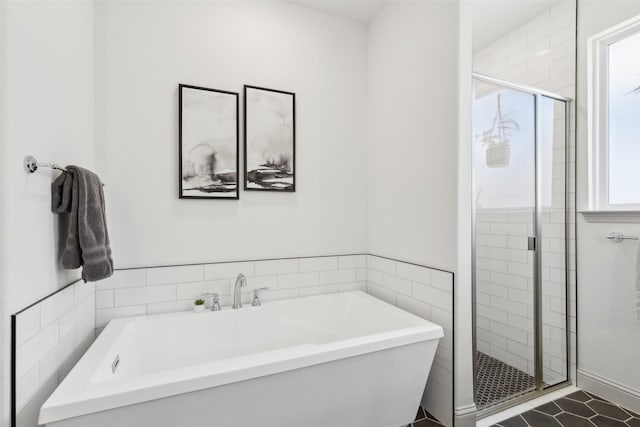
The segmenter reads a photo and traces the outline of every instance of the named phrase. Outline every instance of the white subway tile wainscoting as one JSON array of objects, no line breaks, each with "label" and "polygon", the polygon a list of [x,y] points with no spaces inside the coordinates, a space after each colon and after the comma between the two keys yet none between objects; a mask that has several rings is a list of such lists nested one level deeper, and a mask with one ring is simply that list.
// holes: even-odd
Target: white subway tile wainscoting
[{"label": "white subway tile wainscoting", "polygon": [[376,297],[441,326],[444,330],[444,337],[440,340],[421,405],[448,427],[453,424],[453,297],[454,273],[372,255],[367,255],[367,292]]},{"label": "white subway tile wainscoting", "polygon": [[[446,335],[440,340],[422,403],[423,407],[448,426],[452,426],[453,364],[452,360],[453,332],[453,273],[367,254],[344,255],[213,263],[181,266],[151,267],[117,270],[111,278],[92,284],[76,283],[16,314],[16,409],[21,421],[18,426],[36,427],[39,408],[107,324],[114,319],[192,310],[194,300],[206,293],[218,292],[221,306],[231,306],[236,276],[241,273],[246,276],[247,286],[242,288],[242,304],[251,304],[254,289],[268,287],[261,295],[262,302],[312,295],[360,290],[442,326]],[[210,309],[211,300],[207,299],[205,308]]]},{"label": "white subway tile wainscoting", "polygon": [[[184,266],[154,267],[116,271],[110,279],[96,283],[96,328],[100,331],[110,320],[117,318],[192,310],[194,300],[206,293],[218,293],[221,306],[230,306],[236,277],[240,272],[246,276],[247,286],[242,288],[242,304],[251,304],[254,289],[268,287],[269,289],[261,292],[261,300],[265,301],[318,294],[358,290],[366,291],[366,255],[349,255],[215,263]],[[207,298],[205,307],[210,308],[211,300]]]},{"label": "white subway tile wainscoting", "polygon": [[14,417],[17,427],[37,427],[40,407],[93,342],[95,338],[95,311],[96,297],[94,284],[76,281],[55,293],[20,311],[12,316],[13,377],[12,388]]}]

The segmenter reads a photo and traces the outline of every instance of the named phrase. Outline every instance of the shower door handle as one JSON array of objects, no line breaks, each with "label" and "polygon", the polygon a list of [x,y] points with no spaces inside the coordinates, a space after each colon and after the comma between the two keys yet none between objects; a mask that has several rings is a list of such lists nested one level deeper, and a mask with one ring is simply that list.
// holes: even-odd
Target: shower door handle
[{"label": "shower door handle", "polygon": [[528,237],[528,250],[531,251],[535,251],[536,249],[536,244],[537,242],[536,237]]}]

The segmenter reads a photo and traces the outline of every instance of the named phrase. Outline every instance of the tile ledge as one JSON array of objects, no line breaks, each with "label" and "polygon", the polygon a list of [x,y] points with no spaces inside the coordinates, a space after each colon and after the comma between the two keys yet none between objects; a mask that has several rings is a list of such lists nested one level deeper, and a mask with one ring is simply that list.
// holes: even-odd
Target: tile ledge
[{"label": "tile ledge", "polygon": [[582,214],[587,222],[598,223],[640,223],[640,210],[589,210],[585,211],[579,211],[578,213]]}]

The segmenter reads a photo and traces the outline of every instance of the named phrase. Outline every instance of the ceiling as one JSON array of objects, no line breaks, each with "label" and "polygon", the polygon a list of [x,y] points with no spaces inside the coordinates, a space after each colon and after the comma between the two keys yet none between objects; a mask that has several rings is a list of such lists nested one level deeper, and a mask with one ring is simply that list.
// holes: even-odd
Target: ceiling
[{"label": "ceiling", "polygon": [[319,11],[342,17],[363,23],[368,24],[385,4],[389,1],[387,0],[288,0],[291,2]]},{"label": "ceiling", "polygon": [[[561,2],[575,0],[466,0],[471,3],[472,9],[473,41],[473,50],[476,51],[515,29],[551,7]],[[288,0],[292,2],[316,10],[367,24],[372,21],[376,15],[388,2],[397,0]],[[418,1],[436,1],[434,0],[414,0]]]}]

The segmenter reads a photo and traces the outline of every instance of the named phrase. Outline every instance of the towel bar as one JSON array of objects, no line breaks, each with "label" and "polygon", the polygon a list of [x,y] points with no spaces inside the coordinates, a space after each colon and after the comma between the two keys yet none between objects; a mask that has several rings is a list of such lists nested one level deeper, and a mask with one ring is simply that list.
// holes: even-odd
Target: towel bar
[{"label": "towel bar", "polygon": [[[34,156],[28,155],[24,157],[23,163],[24,167],[27,173],[31,174],[35,172],[40,167],[45,167],[66,172],[67,170],[63,167],[56,163],[52,162],[47,162],[39,163]],[[101,185],[104,186],[104,183]]]},{"label": "towel bar", "polygon": [[623,233],[619,232],[612,232],[606,236],[606,238],[615,242],[621,242],[624,240],[639,240],[639,237],[635,236],[625,236]]},{"label": "towel bar", "polygon": [[32,155],[27,155],[24,159],[24,167],[27,173],[33,173],[40,167],[47,167],[58,170],[65,171],[67,170],[63,167],[53,162],[38,163],[36,159]]}]

